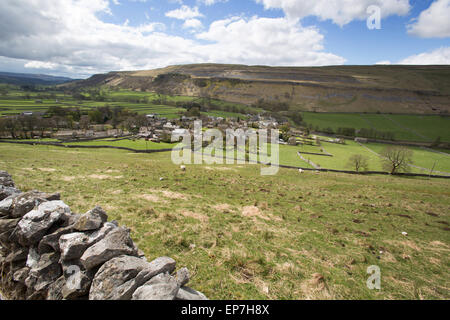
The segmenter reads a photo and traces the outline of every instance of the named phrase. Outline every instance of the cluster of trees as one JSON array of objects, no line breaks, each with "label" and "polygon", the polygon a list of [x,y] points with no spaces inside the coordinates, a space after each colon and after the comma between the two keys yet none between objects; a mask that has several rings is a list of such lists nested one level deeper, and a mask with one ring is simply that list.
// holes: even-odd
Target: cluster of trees
[{"label": "cluster of trees", "polygon": [[387,140],[392,140],[392,142],[395,138],[395,134],[392,132],[379,131],[372,128],[368,129],[367,128],[363,128],[359,130],[358,129],[357,134],[360,136],[365,138],[369,138]]},{"label": "cluster of trees", "polygon": [[0,118],[0,134],[9,133],[13,139],[25,138],[23,139],[32,138],[36,132],[39,136],[44,137],[45,131],[54,129],[61,125],[61,122],[57,119],[53,119],[45,118],[34,116],[18,116],[16,117]]},{"label": "cluster of trees", "polygon": [[148,120],[146,116],[128,110],[122,107],[108,107],[110,106],[99,107],[88,112],[83,112],[78,108],[64,108],[57,106],[49,108],[47,112],[42,116],[38,115],[22,115],[11,117],[0,118],[0,134],[9,135],[15,139],[22,138],[26,139],[36,136],[44,137],[46,132],[62,129],[80,129],[85,130],[89,129],[91,125],[108,124],[114,128],[125,129],[131,132],[138,132],[139,128],[148,124]]},{"label": "cluster of trees", "polygon": [[395,133],[391,132],[380,131],[372,128],[364,128],[358,129],[346,127],[340,127],[335,131],[331,128],[327,128],[320,130],[316,131],[321,131],[325,133],[332,134],[336,133],[336,134],[350,137],[354,137],[358,136],[360,137],[374,139],[391,140],[395,140]]},{"label": "cluster of trees", "polygon": [[289,109],[289,104],[286,102],[282,102],[277,100],[271,101],[266,101],[263,97],[256,102],[257,103],[252,104],[252,107],[256,108],[260,108],[268,111],[275,112],[288,111]]}]

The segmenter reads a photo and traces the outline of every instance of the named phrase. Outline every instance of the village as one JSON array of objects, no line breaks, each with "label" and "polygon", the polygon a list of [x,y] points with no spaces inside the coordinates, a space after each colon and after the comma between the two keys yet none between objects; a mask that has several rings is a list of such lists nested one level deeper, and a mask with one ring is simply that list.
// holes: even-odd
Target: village
[{"label": "village", "polygon": [[[17,116],[6,117],[18,123],[26,123],[21,130],[16,128],[15,136],[19,137],[35,139],[57,139],[62,141],[73,140],[90,140],[95,139],[128,137],[132,136],[136,139],[143,139],[157,143],[163,142],[170,143],[172,135],[180,136],[187,132],[193,133],[194,122],[201,120],[204,129],[217,129],[224,132],[228,129],[236,130],[241,129],[245,131],[252,129],[279,129],[284,126],[290,127],[288,121],[279,122],[275,119],[269,116],[259,115],[247,115],[245,120],[238,118],[228,118],[204,115],[198,116],[182,116],[177,119],[169,119],[158,114],[148,114],[144,117],[140,114],[141,121],[137,121],[129,126],[119,125],[114,126],[110,123],[100,124],[93,124],[83,125],[82,120],[69,124],[72,129],[68,128],[67,121],[63,121],[62,125],[58,125],[54,128],[39,129],[39,121],[45,118],[46,113],[38,112],[26,111]],[[12,134],[5,128],[0,128],[0,138],[7,139],[14,138]],[[282,138],[279,142],[283,143]],[[58,118],[53,121],[57,122]]]}]

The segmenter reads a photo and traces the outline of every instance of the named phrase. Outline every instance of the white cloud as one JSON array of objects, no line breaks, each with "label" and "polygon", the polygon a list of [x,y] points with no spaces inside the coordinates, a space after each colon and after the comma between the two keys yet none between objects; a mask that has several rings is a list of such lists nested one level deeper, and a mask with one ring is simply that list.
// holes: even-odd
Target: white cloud
[{"label": "white cloud", "polygon": [[27,62],[24,66],[25,68],[36,69],[44,69],[53,70],[57,68],[58,66],[57,64],[49,62],[33,61],[29,61],[31,62]]},{"label": "white cloud", "polygon": [[412,24],[408,25],[408,33],[417,36],[424,38],[439,38],[450,37],[450,0],[437,0],[432,3],[430,7],[422,12],[419,16]]},{"label": "white cloud", "polygon": [[198,30],[203,28],[203,25],[201,21],[197,19],[188,19],[190,20],[186,20],[183,25],[183,28],[188,29],[193,29]]},{"label": "white cloud", "polygon": [[400,61],[398,64],[411,65],[450,65],[450,47],[441,47],[443,48],[436,49],[432,51],[419,54],[408,57]]},{"label": "white cloud", "polygon": [[203,17],[203,16],[199,11],[198,7],[196,7],[192,8],[186,5],[184,5],[177,9],[173,10],[166,13],[165,15],[168,17],[177,19],[182,20],[186,20],[195,18],[199,17]]},{"label": "white cloud", "polygon": [[[166,34],[164,25],[160,23],[149,23],[141,26],[119,25],[103,22],[99,17],[110,12],[108,0],[15,0],[13,1],[0,1],[0,66],[21,65],[23,70],[43,71],[51,70],[53,74],[71,74],[78,77],[100,72],[151,69],[174,64],[201,63],[207,62],[280,65],[327,65],[344,63],[346,59],[325,51],[323,45],[324,36],[316,29],[311,27],[305,28],[284,18],[275,19],[254,17],[249,19],[240,17],[217,21],[211,24],[209,28],[192,39]],[[200,27],[201,22],[186,18],[186,27]]]},{"label": "white cloud", "polygon": [[383,60],[385,61],[380,61],[374,64],[379,65],[390,65],[392,64],[391,61],[387,60]]},{"label": "white cloud", "polygon": [[208,48],[217,61],[224,62],[254,64],[283,65],[320,65],[343,64],[345,59],[330,53],[323,52],[323,37],[316,28],[304,28],[283,18],[261,18],[255,17],[248,19],[237,17],[233,18],[217,21],[211,24],[209,30],[197,35],[197,39],[207,40],[213,43]]},{"label": "white cloud", "polygon": [[220,2],[228,2],[228,0],[197,0],[198,3],[203,4],[207,6],[210,6]]},{"label": "white cloud", "polygon": [[363,20],[368,19],[367,8],[372,5],[380,6],[382,18],[392,15],[407,15],[410,9],[409,0],[322,0],[308,1],[286,0],[254,0],[264,5],[265,9],[282,9],[288,18],[296,20],[309,16],[315,16],[322,20],[331,20],[337,25],[342,26],[349,23],[354,20]]}]

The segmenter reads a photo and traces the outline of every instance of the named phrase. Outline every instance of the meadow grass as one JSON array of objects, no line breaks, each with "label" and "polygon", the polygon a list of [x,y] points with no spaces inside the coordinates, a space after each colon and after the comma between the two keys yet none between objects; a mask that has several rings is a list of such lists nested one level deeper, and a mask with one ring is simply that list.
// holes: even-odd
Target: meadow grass
[{"label": "meadow grass", "polygon": [[78,145],[83,146],[109,146],[122,147],[129,148],[137,150],[152,150],[171,149],[177,144],[159,142],[161,143],[157,143],[149,141],[145,141],[144,139],[134,140],[127,139],[116,141],[112,141],[108,139],[101,139],[99,140],[90,141],[84,142],[77,142],[65,143],[65,145],[70,145],[74,146]]},{"label": "meadow grass", "polygon": [[339,128],[351,128],[360,129],[362,128],[373,129],[384,132],[393,132],[396,140],[428,142],[433,142],[437,137],[441,137],[441,141],[450,142],[450,133],[448,129],[450,125],[450,118],[448,117],[433,115],[410,115],[388,114],[343,113],[324,113],[302,112],[304,122],[322,130],[328,128],[332,128],[336,133]]},{"label": "meadow grass", "polygon": [[[414,165],[425,168],[431,170],[434,165],[434,170],[446,172],[450,172],[450,155],[445,155],[438,153],[426,150],[419,147],[408,147],[413,153],[412,159]],[[370,143],[366,146],[375,152],[380,153],[387,147],[385,144],[375,143]],[[429,173],[428,171],[424,173]]]},{"label": "meadow grass", "polygon": [[[449,181],[444,179],[408,178],[385,176],[360,176],[331,173],[299,173],[295,170],[281,169],[276,176],[260,176],[261,165],[188,165],[185,172],[171,162],[169,153],[137,154],[119,150],[103,150],[66,149],[47,146],[8,145],[0,145],[0,169],[11,173],[18,187],[24,191],[37,189],[48,192],[59,191],[63,200],[77,213],[83,213],[100,204],[109,214],[109,218],[129,227],[133,239],[150,260],[160,256],[172,256],[178,263],[178,268],[185,266],[192,272],[191,285],[213,299],[449,299],[450,242],[449,229],[450,218]],[[368,290],[366,268],[377,264],[381,270],[381,290]]]}]

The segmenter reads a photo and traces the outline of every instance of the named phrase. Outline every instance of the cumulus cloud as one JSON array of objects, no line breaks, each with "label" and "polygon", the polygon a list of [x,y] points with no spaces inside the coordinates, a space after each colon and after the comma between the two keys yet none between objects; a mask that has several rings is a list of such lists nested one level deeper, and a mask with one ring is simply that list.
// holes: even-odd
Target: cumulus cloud
[{"label": "cumulus cloud", "polygon": [[450,37],[450,0],[437,0],[432,3],[430,7],[422,12],[419,16],[412,24],[408,25],[408,33],[412,35],[418,36],[424,38],[439,38]]},{"label": "cumulus cloud", "polygon": [[228,2],[228,0],[198,0],[196,1],[207,6],[210,6],[220,2]]},{"label": "cumulus cloud", "polygon": [[208,31],[198,34],[196,38],[213,42],[209,47],[217,60],[222,61],[241,62],[249,64],[303,65],[320,65],[343,64],[345,59],[330,53],[323,52],[323,35],[316,29],[312,27],[305,28],[284,18],[263,18],[255,17],[248,19],[237,17],[212,22]]},{"label": "cumulus cloud", "polygon": [[[344,63],[345,59],[334,54],[325,52],[323,44],[324,37],[316,28],[306,28],[285,18],[272,19],[255,17],[251,18],[237,17],[214,22],[205,30],[192,39],[167,34],[162,23],[150,23],[139,26],[119,25],[103,22],[100,17],[111,14],[109,6],[110,2],[106,0],[2,0],[0,4],[0,66],[21,64],[24,69],[34,72],[44,72],[49,69],[54,74],[70,74],[79,77],[101,72],[128,70],[150,69],[175,64],[212,62],[281,65],[327,65]],[[184,15],[187,28],[200,28],[201,22]]]},{"label": "cumulus cloud", "polygon": [[195,18],[199,17],[203,17],[203,16],[199,11],[198,7],[196,7],[192,8],[186,5],[182,5],[179,9],[177,9],[170,11],[165,14],[168,17],[177,19],[182,20],[186,20]]},{"label": "cumulus cloud", "polygon": [[282,9],[288,18],[296,20],[309,16],[315,16],[322,20],[332,20],[336,25],[342,26],[347,24],[354,20],[364,20],[368,18],[367,8],[372,5],[380,6],[382,18],[394,15],[398,15],[402,16],[408,14],[410,9],[409,0],[323,0],[307,1],[285,0],[255,0],[256,2],[264,5],[265,9]]},{"label": "cumulus cloud", "polygon": [[413,55],[402,60],[397,64],[412,65],[450,65],[450,47],[442,47],[429,52],[421,53],[422,54]]},{"label": "cumulus cloud", "polygon": [[183,25],[183,28],[188,29],[193,29],[198,30],[203,28],[203,25],[201,21],[197,19],[188,19],[190,20],[186,20]]}]

